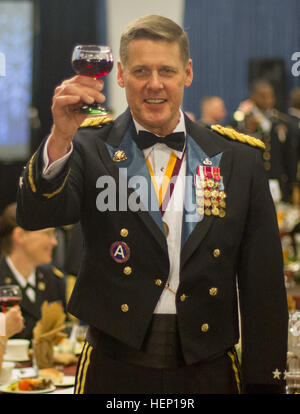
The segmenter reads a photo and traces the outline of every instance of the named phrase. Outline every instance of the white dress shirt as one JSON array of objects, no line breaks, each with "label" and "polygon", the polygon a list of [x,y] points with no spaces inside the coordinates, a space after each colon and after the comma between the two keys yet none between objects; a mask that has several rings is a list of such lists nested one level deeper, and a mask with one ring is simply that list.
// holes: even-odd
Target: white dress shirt
[{"label": "white dress shirt", "polygon": [[[171,198],[162,220],[167,224],[169,231],[167,242],[170,265],[168,281],[169,289],[164,289],[155,309],[154,313],[165,314],[173,314],[177,312],[176,307],[175,294],[179,284],[180,257],[183,210],[185,186],[186,157],[183,152],[173,150],[164,144],[159,143],[143,151],[145,159],[149,159],[158,188],[159,188],[163,178],[172,152],[179,158],[184,157],[181,166]],[[47,141],[44,148],[44,164],[43,173],[44,177],[49,179],[55,176],[61,169],[73,150],[73,145],[67,154],[62,158],[50,164],[47,152]],[[180,109],[180,118],[178,123],[173,132],[186,132],[183,112]],[[146,129],[134,121],[137,132]]]},{"label": "white dress shirt", "polygon": [[[164,289],[153,313],[160,314],[172,314],[177,313],[176,309],[175,294],[179,284],[180,259],[181,243],[182,220],[183,214],[185,178],[186,164],[186,156],[182,152],[173,150],[164,144],[159,143],[143,151],[145,159],[149,159],[158,188],[159,188],[163,178],[172,152],[179,158],[184,157],[181,166],[172,195],[166,210],[163,216],[163,220],[167,225],[169,229],[169,233],[167,237],[167,242],[170,265],[168,281],[168,285],[170,289]],[[181,112],[180,120],[173,132],[185,132],[185,125],[183,113]],[[135,122],[137,133],[144,128]]]}]

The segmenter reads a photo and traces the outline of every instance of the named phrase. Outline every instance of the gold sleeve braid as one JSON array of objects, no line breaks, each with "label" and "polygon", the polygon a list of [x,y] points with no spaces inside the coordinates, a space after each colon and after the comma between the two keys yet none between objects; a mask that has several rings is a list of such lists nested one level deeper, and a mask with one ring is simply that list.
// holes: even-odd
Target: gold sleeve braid
[{"label": "gold sleeve braid", "polygon": [[211,129],[234,140],[236,140],[243,143],[246,143],[254,147],[258,147],[264,149],[265,149],[265,145],[260,139],[241,133],[230,127],[223,127],[220,125],[211,125]]},{"label": "gold sleeve braid", "polygon": [[68,178],[71,171],[71,168],[69,168],[68,172],[62,184],[58,189],[51,193],[44,193],[43,196],[49,199],[53,197],[59,193],[61,192],[64,187],[66,183]]},{"label": "gold sleeve braid", "polygon": [[93,117],[88,117],[84,120],[80,126],[80,128],[89,127],[102,127],[102,125],[112,122],[112,117],[108,115],[107,116]]},{"label": "gold sleeve braid", "polygon": [[[37,191],[36,185],[34,181],[33,172],[33,163],[37,153],[34,153],[29,162],[28,171],[28,179],[30,187],[33,193],[36,193]],[[71,169],[70,167],[68,171],[68,172],[61,186],[53,192],[51,193],[44,193],[43,196],[49,199],[50,198],[54,197],[57,194],[61,192],[64,187],[67,180],[69,176]]]},{"label": "gold sleeve braid", "polygon": [[33,170],[33,162],[36,155],[36,153],[34,153],[29,162],[28,173],[28,178],[31,189],[34,194],[36,191],[36,187],[34,182],[32,168]]},{"label": "gold sleeve braid", "polygon": [[[80,128],[89,127],[101,127],[106,124],[112,122],[112,117],[108,115],[109,116],[94,117],[90,117],[86,118],[80,126]],[[31,189],[33,193],[36,193],[37,191],[36,185],[34,181],[33,168],[33,163],[37,153],[34,153],[29,162],[28,171],[28,179]],[[61,192],[65,185],[69,176],[71,170],[70,168],[62,184],[58,189],[51,193],[44,193],[43,196],[49,199]]]}]

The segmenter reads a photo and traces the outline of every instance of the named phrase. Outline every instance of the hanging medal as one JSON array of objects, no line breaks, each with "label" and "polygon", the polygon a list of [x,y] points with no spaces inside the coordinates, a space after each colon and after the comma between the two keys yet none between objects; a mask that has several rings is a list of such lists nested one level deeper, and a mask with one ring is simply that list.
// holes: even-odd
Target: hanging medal
[{"label": "hanging medal", "polygon": [[[154,174],[149,160],[147,157],[146,161],[148,168],[152,181],[158,200],[160,210],[163,217],[166,210],[169,202],[172,196],[175,185],[181,166],[182,162],[184,158],[184,152],[181,158],[177,158],[174,152],[172,152],[161,184],[160,188],[158,188]],[[169,232],[169,228],[166,222],[163,221],[164,230],[167,238]]]},{"label": "hanging medal", "polygon": [[194,179],[196,191],[196,195],[197,211],[200,214],[204,214],[208,216],[212,215],[221,217],[225,217],[226,214],[225,209],[226,205],[225,200],[226,196],[223,183],[223,178],[220,174],[220,168],[212,166],[205,165],[201,165],[197,167],[197,174],[195,174]]}]

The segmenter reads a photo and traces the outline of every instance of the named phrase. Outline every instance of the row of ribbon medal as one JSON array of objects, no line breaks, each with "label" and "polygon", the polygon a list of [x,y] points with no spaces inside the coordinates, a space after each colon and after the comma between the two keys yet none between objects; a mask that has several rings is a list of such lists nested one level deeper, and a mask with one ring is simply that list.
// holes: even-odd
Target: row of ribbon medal
[{"label": "row of ribbon medal", "polygon": [[208,166],[197,166],[197,174],[194,175],[194,180],[196,191],[196,197],[197,211],[200,216],[204,214],[208,216],[212,215],[217,216],[221,218],[225,217],[226,213],[226,200],[225,202],[226,196],[224,189],[223,178],[220,174],[220,168],[216,167]]}]

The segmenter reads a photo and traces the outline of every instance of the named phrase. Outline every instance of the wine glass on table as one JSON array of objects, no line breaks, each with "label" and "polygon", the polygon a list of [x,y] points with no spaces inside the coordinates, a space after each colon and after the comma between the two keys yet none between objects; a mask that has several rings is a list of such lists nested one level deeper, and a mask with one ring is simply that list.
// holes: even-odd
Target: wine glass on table
[{"label": "wine glass on table", "polygon": [[87,330],[87,325],[78,325],[76,331],[76,340],[79,344],[83,345],[83,344],[85,341]]},{"label": "wine glass on table", "polygon": [[73,350],[75,354],[79,354],[82,351],[86,337],[88,326],[86,325],[82,325],[81,323],[79,324],[75,324],[73,327],[72,334],[71,334],[73,345]]},{"label": "wine glass on table", "polygon": [[2,285],[4,286],[0,286],[0,310],[4,313],[6,312],[11,308],[16,305],[19,305],[22,299],[22,292],[20,286],[16,285]]},{"label": "wine glass on table", "polygon": [[[77,74],[91,77],[97,79],[108,74],[113,69],[113,57],[111,49],[109,46],[101,45],[76,45],[73,51],[72,58],[72,67]],[[90,116],[106,116],[110,114],[110,111],[97,102],[90,104],[84,104],[79,111]]]}]

